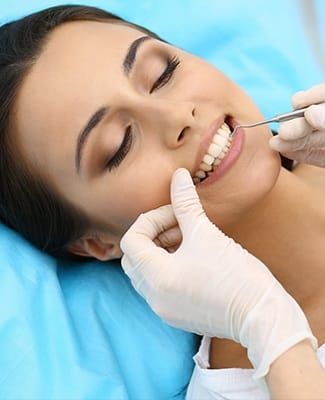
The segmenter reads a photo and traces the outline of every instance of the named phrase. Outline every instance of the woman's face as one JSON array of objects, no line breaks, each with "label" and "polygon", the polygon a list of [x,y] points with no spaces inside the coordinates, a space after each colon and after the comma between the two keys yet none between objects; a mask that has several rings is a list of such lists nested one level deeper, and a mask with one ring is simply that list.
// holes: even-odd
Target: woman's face
[{"label": "woman's face", "polygon": [[[248,96],[233,82],[217,69],[203,60],[162,42],[146,37],[144,33],[126,25],[94,22],[74,22],[62,25],[53,32],[46,47],[23,83],[16,106],[16,138],[23,153],[36,169],[46,176],[62,196],[81,209],[94,221],[94,229],[100,222],[102,238],[117,242],[140,213],[170,202],[170,183],[173,172],[180,167],[186,167],[194,176],[218,129],[225,120],[246,123],[257,121],[263,117]],[[279,172],[279,157],[268,146],[270,131],[266,127],[239,132],[232,147],[212,177],[196,186],[204,207],[211,219],[227,232],[227,227],[245,213],[251,211],[273,186]]]}]

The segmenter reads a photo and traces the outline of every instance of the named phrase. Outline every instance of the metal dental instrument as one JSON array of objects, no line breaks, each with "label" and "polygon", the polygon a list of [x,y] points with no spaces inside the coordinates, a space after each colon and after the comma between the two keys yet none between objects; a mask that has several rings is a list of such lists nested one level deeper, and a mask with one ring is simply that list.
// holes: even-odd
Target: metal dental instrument
[{"label": "metal dental instrument", "polygon": [[[309,107],[310,106],[303,108],[288,112],[276,115],[274,117],[256,123],[250,124],[242,124],[236,125],[233,131],[231,132],[230,137],[233,137],[238,129],[241,128],[249,128],[258,126],[275,122],[282,122],[298,118],[303,117],[305,112]],[[319,103],[317,104],[321,104],[323,103]]]}]

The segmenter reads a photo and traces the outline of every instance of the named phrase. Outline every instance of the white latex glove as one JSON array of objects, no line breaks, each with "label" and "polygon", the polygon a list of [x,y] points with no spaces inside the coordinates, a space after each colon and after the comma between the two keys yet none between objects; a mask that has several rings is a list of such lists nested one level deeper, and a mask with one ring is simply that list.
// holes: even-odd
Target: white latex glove
[{"label": "white latex glove", "polygon": [[[290,159],[323,167],[325,167],[325,82],[313,87],[306,91],[297,92],[292,98],[292,104],[295,109],[301,108],[311,105],[304,114],[304,118],[300,118],[282,123],[279,128],[278,135],[270,139],[270,146],[274,149]],[[315,103],[322,103],[324,104],[315,105]]]},{"label": "white latex glove", "polygon": [[[141,215],[120,241],[123,252],[122,265],[135,288],[146,300],[154,311],[168,323],[179,328],[213,337],[228,338],[239,342],[248,349],[249,358],[256,369],[256,379],[267,374],[270,364],[290,347],[308,337],[315,348],[318,344],[312,334],[303,312],[291,296],[287,293],[270,272],[265,265],[220,231],[206,216],[189,173],[184,169],[175,171],[171,186],[171,197],[172,205],[167,205]],[[175,224],[175,214],[184,239],[176,252],[170,253],[152,242],[159,234]]]}]

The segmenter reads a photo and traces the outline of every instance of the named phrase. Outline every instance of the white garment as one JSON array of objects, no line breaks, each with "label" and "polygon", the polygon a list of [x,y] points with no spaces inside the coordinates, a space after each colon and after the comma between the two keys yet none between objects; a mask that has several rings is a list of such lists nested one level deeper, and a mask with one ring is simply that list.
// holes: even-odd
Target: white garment
[{"label": "white garment", "polygon": [[[194,356],[195,366],[193,373],[187,392],[186,400],[270,400],[269,393],[263,391],[256,381],[252,377],[254,369],[229,368],[225,369],[209,369],[209,351],[211,338],[207,337],[203,337],[198,353]],[[325,369],[325,342],[317,351],[318,358]]]}]

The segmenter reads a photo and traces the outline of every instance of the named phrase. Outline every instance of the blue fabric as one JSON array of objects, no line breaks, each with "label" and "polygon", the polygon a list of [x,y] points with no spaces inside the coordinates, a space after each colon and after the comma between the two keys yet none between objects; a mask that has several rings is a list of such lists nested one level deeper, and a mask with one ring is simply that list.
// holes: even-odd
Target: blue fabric
[{"label": "blue fabric", "polygon": [[144,300],[133,290],[127,277],[122,273],[119,263],[88,262],[82,265],[75,263],[60,263],[36,250],[15,233],[0,225],[0,281],[2,305],[0,311],[0,399],[182,399],[193,367],[191,358],[197,343],[195,336],[170,327],[161,321],[148,307]]},{"label": "blue fabric", "polygon": [[[170,327],[161,321],[133,289],[118,263],[89,262],[82,264],[59,262],[39,252],[10,230],[0,225],[0,288],[2,303],[0,311],[0,399],[183,399],[193,366],[192,358],[197,346],[197,338],[193,335]],[[92,0],[89,4],[107,9],[153,30],[172,43],[209,60],[239,83],[255,100],[266,116],[290,109],[290,97],[296,90],[306,88],[325,79],[321,60],[324,54],[316,55],[315,48],[311,43],[311,33],[306,34],[306,14],[300,6],[304,3],[288,0],[252,0],[248,2],[240,0],[218,1],[214,0],[178,1]],[[31,1],[7,0],[0,3],[1,24],[42,8],[63,3],[58,1],[38,0]],[[320,0],[306,2],[317,10],[316,19],[319,23],[321,45],[325,48],[325,25],[319,22],[325,20],[325,2]],[[69,1],[69,3],[88,4],[83,1]]]}]

